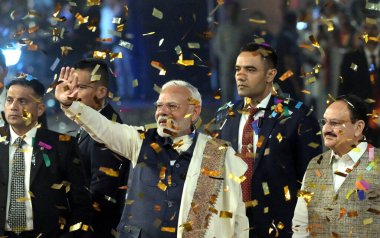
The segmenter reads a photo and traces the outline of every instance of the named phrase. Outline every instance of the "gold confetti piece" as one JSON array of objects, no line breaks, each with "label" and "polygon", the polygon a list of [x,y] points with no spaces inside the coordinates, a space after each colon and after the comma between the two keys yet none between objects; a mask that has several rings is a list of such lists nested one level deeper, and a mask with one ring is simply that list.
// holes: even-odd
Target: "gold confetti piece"
[{"label": "gold confetti piece", "polygon": [[81,229],[82,223],[83,222],[79,222],[75,224],[70,226],[69,231],[71,232]]},{"label": "gold confetti piece", "polygon": [[308,90],[302,90],[301,92],[305,94],[310,94],[312,93]]},{"label": "gold confetti piece", "polygon": [[65,135],[61,134],[60,136],[59,134],[59,141],[70,141],[71,140],[71,136],[67,135]]},{"label": "gold confetti piece", "polygon": [[264,194],[265,195],[269,195],[270,194],[269,187],[267,182],[262,182],[262,186]]},{"label": "gold confetti piece", "polygon": [[317,176],[317,177],[321,177],[322,175],[320,170],[318,169],[316,169],[315,172]]},{"label": "gold confetti piece", "polygon": [[159,10],[155,8],[153,8],[152,16],[153,16],[161,20],[162,18],[163,20],[163,13]]},{"label": "gold confetti piece", "polygon": [[165,185],[160,179],[157,185],[157,187],[163,191],[166,191],[167,187],[166,183]]},{"label": "gold confetti piece", "polygon": [[208,168],[202,168],[201,171],[202,174],[206,176],[215,177],[220,177],[221,173],[220,171],[208,170]]},{"label": "gold confetti piece", "polygon": [[80,25],[88,22],[88,20],[89,16],[85,17],[83,17],[80,13],[76,13],[75,16],[75,17],[77,20],[77,24]]},{"label": "gold confetti piece", "polygon": [[311,142],[307,145],[310,147],[314,149],[318,148],[320,145],[320,144],[313,142]]},{"label": "gold confetti piece", "polygon": [[217,215],[218,214],[218,210],[213,207],[209,207],[208,211],[209,210],[212,214],[213,213]]},{"label": "gold confetti piece", "polygon": [[309,39],[314,47],[319,48],[320,48],[320,45],[313,35],[311,35],[310,34]]},{"label": "gold confetti piece", "polygon": [[117,24],[116,31],[121,32],[122,32],[124,28],[124,24],[119,24],[118,26]]},{"label": "gold confetti piece", "polygon": [[137,79],[134,79],[132,82],[132,86],[133,88],[138,87],[139,84]]},{"label": "gold confetti piece", "polygon": [[156,61],[151,61],[151,66],[159,70],[163,70],[164,68],[164,67],[160,62]]},{"label": "gold confetti piece", "polygon": [[200,44],[195,42],[190,42],[186,45],[188,45],[188,48],[193,49],[200,49]]},{"label": "gold confetti piece", "polygon": [[373,218],[371,217],[372,218],[367,218],[363,220],[363,225],[368,225],[373,223]]},{"label": "gold confetti piece", "polygon": [[356,217],[358,216],[358,212],[356,211],[348,211],[347,214],[347,216],[351,218]]},{"label": "gold confetti piece", "polygon": [[250,207],[254,207],[258,205],[258,201],[256,200],[251,200],[253,201],[249,201],[245,202],[245,206],[246,208]]},{"label": "gold confetti piece", "polygon": [[291,193],[290,195],[289,187],[288,186],[284,186],[285,201],[290,201],[291,199]]},{"label": "gold confetti piece", "polygon": [[176,150],[184,144],[184,139],[183,141],[182,139],[178,141],[173,143],[172,145],[173,149],[175,149]]},{"label": "gold confetti piece", "polygon": [[29,112],[25,109],[23,109],[22,112],[22,118],[25,124],[25,126],[29,126],[31,124],[33,119],[32,118],[32,113]]},{"label": "gold confetti piece", "polygon": [[63,46],[59,47],[61,48],[61,55],[63,56],[67,56],[69,52],[69,51],[73,50],[72,47],[68,46]]},{"label": "gold confetti piece", "polygon": [[293,76],[294,74],[291,70],[287,70],[286,72],[281,75],[279,79],[282,81],[283,81]]},{"label": "gold confetti piece", "polygon": [[309,204],[314,194],[315,193],[304,190],[299,190],[297,193],[297,197],[302,198],[304,199],[307,205]]},{"label": "gold confetti piece", "polygon": [[15,200],[18,202],[24,202],[29,201],[32,199],[25,197],[20,197]]},{"label": "gold confetti piece", "polygon": [[122,52],[114,53],[115,52],[110,52],[109,54],[110,58],[110,62],[113,62],[115,58],[116,59],[120,59],[124,56],[122,56]]},{"label": "gold confetti piece", "polygon": [[195,60],[181,60],[183,59],[179,60],[178,59],[177,64],[187,67],[188,66],[193,66],[195,62],[193,61]]},{"label": "gold confetti piece", "polygon": [[166,232],[175,233],[176,232],[176,228],[174,227],[161,227],[161,231]]},{"label": "gold confetti piece", "polygon": [[377,24],[377,22],[376,18],[372,18],[366,17],[365,22],[366,24],[375,25]]},{"label": "gold confetti piece", "polygon": [[156,33],[154,32],[150,32],[142,34],[144,36],[152,35]]},{"label": "gold confetti piece", "polygon": [[260,136],[256,145],[257,148],[260,148],[261,147],[263,142],[264,142],[265,138],[265,136],[261,135]]},{"label": "gold confetti piece", "polygon": [[214,93],[214,97],[216,100],[220,100],[221,98],[221,93],[222,95],[221,88],[220,88]]},{"label": "gold confetti piece", "polygon": [[265,207],[263,211],[265,215],[266,214],[269,212],[269,207]]},{"label": "gold confetti piece", "polygon": [[124,5],[124,14],[127,18],[128,17],[129,11],[128,6],[126,5]]},{"label": "gold confetti piece", "polygon": [[99,166],[99,171],[103,172],[104,173],[108,176],[115,177],[119,177],[119,171],[114,170],[111,168],[109,168],[101,166],[100,168]]},{"label": "gold confetti piece", "polygon": [[309,85],[317,81],[318,80],[314,77],[310,77],[312,78],[308,78],[305,83],[307,85]]},{"label": "gold confetti piece", "polygon": [[165,178],[166,167],[164,166],[162,166],[160,172],[159,178],[162,180],[166,179]]},{"label": "gold confetti piece", "polygon": [[55,6],[54,12],[53,12],[52,16],[54,17],[58,17],[59,14],[61,10],[61,6],[62,7],[60,3],[57,3]]},{"label": "gold confetti piece", "polygon": [[232,218],[233,214],[233,213],[226,211],[220,211],[219,217],[224,218]]},{"label": "gold confetti piece", "polygon": [[100,59],[106,59],[107,55],[107,53],[103,51],[94,51],[93,54],[93,58]]},{"label": "gold confetti piece", "polygon": [[335,171],[334,174],[342,177],[347,177],[347,174],[344,173],[339,171]]},{"label": "gold confetti piece", "polygon": [[151,142],[150,147],[154,149],[153,150],[157,153],[159,153],[161,150],[160,146],[156,143],[152,143]]},{"label": "gold confetti piece", "polygon": [[250,18],[249,21],[250,22],[258,24],[266,24],[266,20],[262,19],[258,19]]},{"label": "gold confetti piece", "polygon": [[277,226],[280,230],[283,230],[285,227],[284,223],[283,223],[280,221]]},{"label": "gold confetti piece", "polygon": [[179,226],[181,227],[185,227],[183,228],[187,231],[191,231],[193,228],[192,227],[193,221],[190,221],[181,225]]},{"label": "gold confetti piece", "polygon": [[280,132],[279,132],[276,137],[279,142],[281,142],[283,138]]},{"label": "gold confetti piece", "polygon": [[191,118],[193,114],[191,113],[189,113],[185,115],[184,118]]},{"label": "gold confetti piece", "polygon": [[37,26],[31,26],[33,27],[29,27],[28,32],[30,34],[34,33],[34,32],[38,31],[39,27]]},{"label": "gold confetti piece", "polygon": [[87,6],[91,7],[92,6],[100,6],[101,2],[101,0],[87,0]]}]

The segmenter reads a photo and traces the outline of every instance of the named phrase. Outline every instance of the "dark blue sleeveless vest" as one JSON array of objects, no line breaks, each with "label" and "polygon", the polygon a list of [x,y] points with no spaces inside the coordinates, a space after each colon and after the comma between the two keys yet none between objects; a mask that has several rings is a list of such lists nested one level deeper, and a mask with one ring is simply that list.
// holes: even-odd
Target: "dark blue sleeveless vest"
[{"label": "dark blue sleeveless vest", "polygon": [[[196,142],[197,137],[197,133],[195,133],[191,147],[180,155],[173,149],[171,139],[161,137],[157,134],[156,129],[152,129],[145,133],[145,138],[142,144],[137,164],[133,170],[132,184],[128,192],[128,196],[121,220],[118,226],[119,238],[176,238],[177,232],[178,216],[183,188],[187,172]],[[161,150],[159,151],[150,145],[156,142]],[[170,165],[170,160],[177,160],[173,166]]]}]

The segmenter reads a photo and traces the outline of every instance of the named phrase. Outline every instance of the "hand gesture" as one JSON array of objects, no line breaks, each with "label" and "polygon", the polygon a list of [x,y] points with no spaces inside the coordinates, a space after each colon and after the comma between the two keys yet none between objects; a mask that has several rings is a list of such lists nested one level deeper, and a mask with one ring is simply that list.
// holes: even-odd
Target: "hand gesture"
[{"label": "hand gesture", "polygon": [[66,67],[62,67],[60,73],[58,84],[55,88],[55,98],[63,105],[69,107],[72,103],[72,102],[76,100],[78,92],[78,86],[77,88],[78,80],[77,75],[74,73],[75,69],[74,68]]}]

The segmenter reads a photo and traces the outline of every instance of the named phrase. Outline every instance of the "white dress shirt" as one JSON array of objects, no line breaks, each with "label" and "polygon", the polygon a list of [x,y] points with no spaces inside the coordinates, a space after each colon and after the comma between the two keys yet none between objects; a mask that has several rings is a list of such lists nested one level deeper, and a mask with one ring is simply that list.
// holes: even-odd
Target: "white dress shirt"
[{"label": "white dress shirt", "polygon": [[[242,140],[244,127],[249,116],[249,114],[242,114],[241,117],[239,126],[238,143],[238,151],[240,154],[242,147]],[[258,104],[257,104],[256,108],[266,108],[269,102],[271,95],[271,93],[270,93]],[[264,116],[265,112],[264,110],[259,110],[254,116],[254,120],[258,120],[259,118]],[[257,147],[256,144],[258,140],[258,136],[253,130],[253,141],[255,142],[253,146],[253,152],[255,152]],[[245,100],[244,106],[246,105],[246,101]]]},{"label": "white dress shirt", "polygon": [[[33,141],[35,137],[37,129],[38,128],[34,127],[26,133],[23,139],[25,143],[22,148],[24,152],[25,172],[25,189],[26,193],[24,197],[25,197],[26,211],[26,230],[33,230],[33,216],[31,199],[29,191],[30,191],[30,174],[31,168],[33,161],[32,162],[33,148]],[[9,165],[8,188],[7,203],[6,216],[7,219],[8,217],[10,202],[11,179],[12,171],[13,156],[17,148],[14,144],[15,140],[20,136],[15,133],[10,125],[9,160]],[[11,229],[7,221],[6,220],[5,229],[6,230],[10,231]]]},{"label": "white dress shirt", "polygon": [[[336,171],[347,174],[346,172],[347,168],[352,170],[354,166],[359,160],[365,152],[367,148],[367,142],[362,142],[357,145],[357,147],[341,157],[336,154],[332,151],[331,156],[330,163],[332,167],[334,191],[337,192],[345,180],[346,177],[335,174]],[[295,238],[299,238],[310,237],[307,231],[308,223],[308,209],[304,198],[298,198],[292,222],[293,222],[294,233],[292,237]],[[303,181],[301,189],[304,189],[305,185]],[[302,180],[305,181],[305,179]]]}]

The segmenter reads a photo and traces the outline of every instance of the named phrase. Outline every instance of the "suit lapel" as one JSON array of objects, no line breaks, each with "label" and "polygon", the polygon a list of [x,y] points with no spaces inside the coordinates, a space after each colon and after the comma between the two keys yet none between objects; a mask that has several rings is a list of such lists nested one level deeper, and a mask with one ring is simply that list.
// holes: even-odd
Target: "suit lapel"
[{"label": "suit lapel", "polygon": [[43,153],[43,151],[38,144],[38,143],[43,137],[43,142],[48,143],[49,139],[48,135],[45,135],[43,129],[37,129],[36,136],[34,140],[31,169],[30,176],[30,184],[33,184],[33,182],[39,170],[44,162]]},{"label": "suit lapel", "polygon": [[3,177],[1,178],[0,179],[5,182],[8,183],[9,173],[9,147],[10,140],[9,131],[5,134],[1,134],[0,136],[7,136],[5,141],[1,142],[0,145],[0,154],[2,155],[0,159],[2,160],[0,168],[0,174],[3,174]]},{"label": "suit lapel", "polygon": [[[258,139],[261,145],[260,146],[256,148],[256,156],[254,164],[254,168],[253,172],[254,174],[260,162],[264,156],[266,145],[273,129],[276,124],[277,124],[278,120],[279,114],[274,115],[276,116],[271,117],[273,110],[271,110],[272,106],[275,105],[275,101],[274,103],[275,97],[271,95],[271,98],[268,104],[264,115],[264,119],[258,134]],[[263,138],[262,141],[261,140],[260,142],[261,138]]]}]

